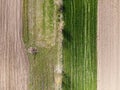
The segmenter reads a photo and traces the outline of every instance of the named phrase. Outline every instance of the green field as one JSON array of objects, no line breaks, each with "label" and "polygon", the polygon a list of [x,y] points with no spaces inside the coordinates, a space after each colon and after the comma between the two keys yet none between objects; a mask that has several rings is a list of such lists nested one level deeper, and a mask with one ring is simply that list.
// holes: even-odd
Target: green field
[{"label": "green field", "polygon": [[[58,1],[56,0],[23,0],[23,38],[26,48],[26,50],[28,53],[30,65],[30,77],[29,90],[96,90],[97,88],[97,51],[96,47],[97,45],[96,41],[97,37],[97,0],[63,0],[63,7],[56,4],[55,3],[54,1]],[[29,51],[31,47],[37,49],[37,52],[34,54],[29,52]],[[62,70],[62,73],[58,73],[59,69]],[[59,9],[62,7],[63,11]],[[64,29],[63,30],[64,23],[65,25]],[[63,20],[64,18],[64,22],[63,24]],[[63,17],[62,15],[63,12]],[[61,87],[62,84],[62,89]]]},{"label": "green field", "polygon": [[97,88],[97,53],[96,49],[97,43],[96,45],[97,29],[97,0],[64,0],[64,16],[65,26],[63,32],[64,37],[63,46],[63,62],[64,66],[63,79],[63,90],[96,90]]}]

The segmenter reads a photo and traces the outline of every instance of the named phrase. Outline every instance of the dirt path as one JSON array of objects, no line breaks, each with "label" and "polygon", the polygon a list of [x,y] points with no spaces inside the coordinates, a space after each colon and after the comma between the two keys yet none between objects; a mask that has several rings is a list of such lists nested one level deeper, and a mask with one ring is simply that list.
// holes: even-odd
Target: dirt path
[{"label": "dirt path", "polygon": [[97,0],[99,1],[98,6],[99,6],[98,11],[98,89],[96,90],[120,90],[120,4],[119,0]]},{"label": "dirt path", "polygon": [[21,14],[21,1],[23,0],[0,0],[0,90],[29,90],[27,89],[28,79],[28,74],[29,66],[28,60],[24,52],[25,51],[24,48],[22,40],[22,26],[21,21],[22,23]]}]

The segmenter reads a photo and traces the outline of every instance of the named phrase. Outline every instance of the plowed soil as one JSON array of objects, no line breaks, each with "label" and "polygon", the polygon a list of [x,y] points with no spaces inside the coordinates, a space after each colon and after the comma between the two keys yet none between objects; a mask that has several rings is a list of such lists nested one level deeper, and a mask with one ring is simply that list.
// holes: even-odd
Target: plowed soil
[{"label": "plowed soil", "polygon": [[22,0],[0,0],[0,90],[28,90],[28,79],[29,65],[27,57],[25,53],[25,51],[22,39],[22,19],[21,10]]}]

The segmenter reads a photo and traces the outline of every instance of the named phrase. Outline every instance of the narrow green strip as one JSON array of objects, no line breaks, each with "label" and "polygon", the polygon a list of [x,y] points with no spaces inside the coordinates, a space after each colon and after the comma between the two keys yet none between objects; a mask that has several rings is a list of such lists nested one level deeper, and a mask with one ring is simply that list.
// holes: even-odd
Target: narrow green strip
[{"label": "narrow green strip", "polygon": [[64,37],[63,46],[63,62],[64,66],[63,79],[63,90],[97,90],[97,53],[96,49],[97,43],[96,44],[97,34],[96,36],[97,28],[97,0],[64,0],[64,15],[65,27],[63,33]]},{"label": "narrow green strip", "polygon": [[29,29],[28,21],[29,23],[28,18],[28,0],[22,0],[24,1],[22,2],[27,4],[23,4],[23,9],[24,7],[23,14],[23,22],[24,20],[23,25],[23,39],[25,43],[28,43],[29,41],[29,32],[28,27]]}]

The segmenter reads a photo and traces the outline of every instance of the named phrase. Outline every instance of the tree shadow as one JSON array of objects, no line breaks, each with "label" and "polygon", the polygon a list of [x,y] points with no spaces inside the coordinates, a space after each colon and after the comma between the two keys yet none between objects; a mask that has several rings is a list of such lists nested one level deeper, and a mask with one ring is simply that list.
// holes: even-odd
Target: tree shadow
[{"label": "tree shadow", "polygon": [[71,42],[73,38],[72,37],[72,36],[69,31],[63,30],[63,35],[65,39],[69,42]]},{"label": "tree shadow", "polygon": [[67,48],[67,45],[71,43],[73,39],[71,33],[68,31],[64,29],[62,32],[63,34],[63,39],[64,37],[63,42],[63,47]]},{"label": "tree shadow", "polygon": [[64,72],[63,73],[63,79],[62,84],[63,88],[68,89],[66,90],[70,90],[71,89],[71,85],[72,85],[72,90],[73,88],[73,82],[71,82],[71,77]]}]

